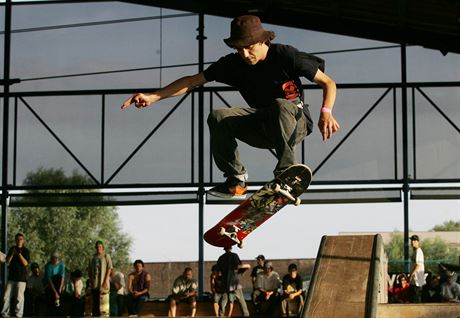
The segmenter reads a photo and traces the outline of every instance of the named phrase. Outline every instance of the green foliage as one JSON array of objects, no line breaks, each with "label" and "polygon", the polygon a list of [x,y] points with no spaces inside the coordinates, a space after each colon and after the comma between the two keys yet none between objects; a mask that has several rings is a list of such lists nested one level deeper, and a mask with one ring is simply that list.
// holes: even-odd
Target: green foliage
[{"label": "green foliage", "polygon": [[[456,262],[458,259],[460,254],[460,250],[453,248],[449,248],[448,243],[439,237],[436,237],[432,239],[421,239],[420,244],[424,254],[425,260],[425,271],[438,272],[438,262]],[[392,273],[404,272],[404,251],[403,236],[402,232],[394,231],[390,241],[384,248],[389,260],[389,266],[388,271]],[[410,256],[412,255],[412,249],[409,244]]]},{"label": "green foliage", "polygon": [[392,233],[391,239],[389,243],[385,245],[385,251],[387,255],[389,261],[388,272],[393,273],[397,273],[404,272],[404,253],[403,234],[396,231]]},{"label": "green foliage", "polygon": [[450,220],[445,222],[441,225],[437,225],[433,227],[432,231],[460,231],[460,221],[458,221]]},{"label": "green foliage", "polygon": [[[129,267],[129,251],[131,247],[131,238],[121,231],[116,207],[99,206],[85,207],[29,207],[13,208],[9,209],[8,232],[9,244],[14,244],[14,235],[18,232],[25,233],[25,245],[31,251],[31,260],[36,262],[43,266],[50,259],[50,255],[55,251],[59,251],[67,269],[72,270],[81,269],[85,274],[90,257],[95,253],[95,241],[104,240],[106,252],[111,255],[115,268],[123,270]],[[41,184],[57,186],[62,185],[73,185],[92,184],[91,180],[74,172],[71,176],[67,177],[62,169],[45,169],[41,168],[26,177],[24,184],[29,185]],[[47,191],[57,193],[65,193],[69,190]],[[88,190],[79,190],[79,192],[95,192]],[[30,199],[24,198],[23,203]],[[47,200],[42,197],[37,200]],[[68,201],[73,199],[63,198]]]}]

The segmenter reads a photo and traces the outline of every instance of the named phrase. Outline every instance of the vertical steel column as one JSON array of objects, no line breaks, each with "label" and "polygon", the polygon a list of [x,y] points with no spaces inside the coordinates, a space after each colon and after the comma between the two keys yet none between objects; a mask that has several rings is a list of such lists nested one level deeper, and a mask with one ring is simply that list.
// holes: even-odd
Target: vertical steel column
[{"label": "vertical steel column", "polygon": [[408,146],[408,123],[407,90],[407,71],[406,48],[406,43],[401,43],[401,85],[402,107],[402,122],[403,166],[403,193],[404,215],[404,233],[403,237],[404,243],[404,268],[405,272],[409,272],[409,194],[410,190],[409,179],[409,169],[408,165],[409,161],[408,156],[409,151]]},{"label": "vertical steel column", "polygon": [[[198,90],[198,184],[199,214],[198,235],[199,249],[198,272],[198,282],[199,286],[198,290],[199,298],[201,299],[203,295],[204,281],[204,273],[205,269],[204,262],[204,243],[203,239],[204,229],[204,200],[205,196],[204,181],[204,91],[201,86]],[[204,35],[204,14],[200,12],[199,17],[198,33],[197,37],[198,43],[198,54],[199,72],[204,71],[204,41],[206,38]]]},{"label": "vertical steel column", "polygon": [[[2,152],[2,180],[1,207],[1,221],[2,225],[1,234],[1,250],[7,252],[7,221],[8,177],[8,141],[9,119],[9,107],[10,77],[10,57],[11,35],[11,13],[12,7],[11,0],[7,0],[5,3],[5,11],[4,15],[5,17],[4,40],[4,73],[3,78],[4,82],[3,121]],[[2,268],[2,279],[4,285],[7,278],[5,264]]]}]

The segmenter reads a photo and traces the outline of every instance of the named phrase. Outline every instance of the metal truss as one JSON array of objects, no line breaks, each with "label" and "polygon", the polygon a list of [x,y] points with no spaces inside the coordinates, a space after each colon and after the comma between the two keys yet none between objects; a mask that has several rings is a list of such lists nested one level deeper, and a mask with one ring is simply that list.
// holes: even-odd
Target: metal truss
[{"label": "metal truss", "polygon": [[[2,210],[1,227],[1,250],[7,250],[7,228],[8,206],[21,206],[22,198],[27,197],[29,206],[96,205],[134,205],[196,203],[198,208],[199,228],[197,240],[199,245],[199,278],[201,295],[204,281],[203,232],[203,210],[205,204],[224,204],[228,202],[206,198],[206,188],[214,184],[212,158],[209,152],[209,167],[204,166],[205,151],[204,146],[208,141],[204,139],[205,119],[205,98],[209,98],[209,110],[213,109],[215,97],[227,106],[231,106],[220,93],[234,90],[228,87],[203,87],[188,93],[180,99],[113,172],[108,173],[104,158],[105,140],[105,113],[107,96],[115,94],[130,94],[132,89],[114,90],[56,91],[40,92],[11,92],[11,86],[20,80],[10,78],[11,16],[11,1],[6,1],[5,6],[4,49],[4,74],[0,83],[4,88],[0,96],[3,102],[2,159],[2,179],[0,203]],[[400,46],[401,52],[401,82],[389,83],[339,84],[337,89],[380,89],[385,90],[355,123],[349,131],[312,171],[317,174],[354,133],[379,106],[384,98],[391,96],[393,103],[393,139],[394,177],[386,180],[355,180],[317,181],[312,184],[328,188],[312,191],[306,203],[395,202],[404,202],[404,236],[407,242],[409,230],[409,204],[411,191],[416,192],[418,184],[424,184],[412,198],[417,199],[460,198],[460,189],[455,184],[460,182],[457,175],[450,179],[417,179],[417,159],[413,154],[413,171],[409,171],[409,148],[415,152],[417,144],[416,115],[416,96],[421,97],[431,105],[452,129],[453,134],[460,134],[459,123],[447,116],[442,107],[436,104],[426,91],[426,88],[444,87],[455,89],[460,88],[460,82],[436,82],[408,83],[406,71],[406,46],[403,42]],[[175,183],[121,184],[114,184],[113,180],[179,108],[183,106],[188,97],[191,97],[191,125],[190,182]],[[75,162],[88,176],[94,183],[90,185],[72,186],[47,186],[43,185],[27,186],[17,185],[17,147],[18,119],[17,112],[20,107],[27,109],[30,113],[46,130],[50,136]],[[90,96],[100,96],[101,162],[101,172],[98,176],[94,174],[40,115],[35,110],[30,97],[47,96]],[[204,14],[198,14],[198,23],[199,59],[198,64],[200,72],[204,67]],[[397,94],[401,91],[401,118],[402,123],[401,136],[397,136]],[[402,139],[403,148],[402,177],[398,171],[397,144]],[[409,118],[408,92],[412,93],[412,118]],[[412,121],[412,146],[410,148],[409,125]],[[405,259],[409,257],[408,243],[404,243]],[[133,189],[141,189],[135,193],[131,191],[117,192],[111,190]],[[302,142],[302,162],[305,162],[305,144]],[[377,186],[371,191],[362,185],[372,185]],[[319,89],[313,85],[305,85],[305,89]],[[204,173],[205,169],[209,171],[209,179],[205,180]],[[83,192],[79,190],[99,190],[102,192]],[[250,185],[262,185],[262,181],[250,183]],[[13,180],[7,179],[11,168]],[[339,189],[343,185],[352,186],[348,189]],[[13,161],[8,155],[13,152]],[[13,115],[9,114],[13,105]],[[13,127],[9,126],[12,117]],[[453,185],[446,188],[445,183]],[[444,187],[437,187],[442,183]],[[49,192],[54,189],[56,193]],[[67,190],[64,194],[61,190]]]}]

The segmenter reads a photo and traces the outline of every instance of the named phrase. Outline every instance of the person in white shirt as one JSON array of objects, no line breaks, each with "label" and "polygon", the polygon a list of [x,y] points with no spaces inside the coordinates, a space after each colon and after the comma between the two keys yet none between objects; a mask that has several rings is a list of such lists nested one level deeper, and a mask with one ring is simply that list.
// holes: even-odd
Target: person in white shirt
[{"label": "person in white shirt", "polygon": [[425,283],[425,279],[424,254],[420,246],[420,241],[418,235],[411,235],[410,239],[413,250],[413,254],[411,259],[412,263],[412,266],[409,277],[410,283],[410,301],[413,303],[421,303],[422,290]]},{"label": "person in white shirt", "polygon": [[115,317],[122,316],[124,309],[124,299],[126,292],[126,286],[125,277],[123,273],[119,271],[112,270],[110,274],[110,315]]}]

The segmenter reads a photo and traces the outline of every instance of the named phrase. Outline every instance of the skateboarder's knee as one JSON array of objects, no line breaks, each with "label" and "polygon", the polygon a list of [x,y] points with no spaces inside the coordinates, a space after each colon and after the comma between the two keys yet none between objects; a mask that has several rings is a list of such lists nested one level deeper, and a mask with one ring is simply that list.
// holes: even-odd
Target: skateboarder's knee
[{"label": "skateboarder's knee", "polygon": [[216,124],[220,122],[226,117],[225,114],[226,109],[219,109],[212,111],[209,115],[207,121],[209,125]]}]

